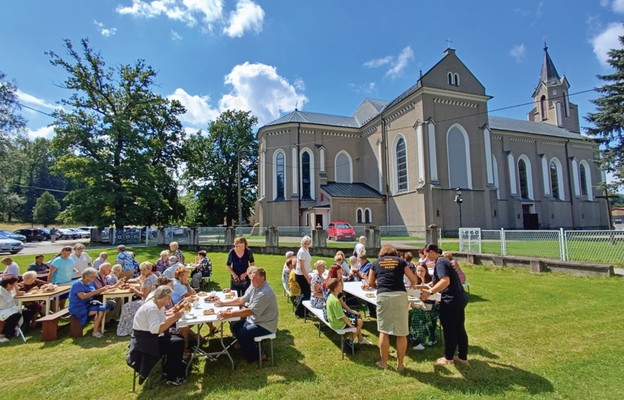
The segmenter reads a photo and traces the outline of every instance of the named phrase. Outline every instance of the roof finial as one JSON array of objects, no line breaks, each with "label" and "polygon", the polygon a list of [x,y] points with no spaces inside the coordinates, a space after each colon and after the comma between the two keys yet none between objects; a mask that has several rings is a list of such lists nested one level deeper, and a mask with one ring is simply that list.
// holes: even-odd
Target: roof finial
[{"label": "roof finial", "polygon": [[452,43],[453,42],[449,39],[446,40],[447,44],[447,48],[451,48]]},{"label": "roof finial", "polygon": [[299,111],[298,110],[298,99],[296,102],[295,112]]},{"label": "roof finial", "polygon": [[547,51],[548,49],[547,43],[545,39],[544,41],[544,51]]}]

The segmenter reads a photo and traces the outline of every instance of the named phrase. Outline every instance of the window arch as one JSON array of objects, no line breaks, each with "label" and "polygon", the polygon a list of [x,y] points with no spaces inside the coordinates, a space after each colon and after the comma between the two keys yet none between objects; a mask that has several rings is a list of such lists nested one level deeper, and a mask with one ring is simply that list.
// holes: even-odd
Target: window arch
[{"label": "window arch", "polygon": [[286,157],[284,151],[280,149],[275,152],[273,156],[274,173],[273,176],[273,199],[276,201],[280,201],[285,200],[286,196],[285,194],[286,172],[285,163]]},{"label": "window arch", "polygon": [[540,108],[541,118],[542,120],[546,120],[547,119],[546,112],[546,96],[544,95],[542,95],[540,101]]},{"label": "window arch", "polygon": [[549,164],[550,178],[550,186],[552,197],[561,200],[565,200],[564,192],[563,173],[562,165],[560,161],[556,158],[552,158]]},{"label": "window arch", "polygon": [[496,195],[497,199],[500,199],[500,186],[499,182],[498,163],[496,158],[493,154],[492,157],[492,161],[493,181],[494,185],[496,188]]},{"label": "window arch", "polygon": [[454,77],[453,84],[456,86],[460,86],[459,74],[458,73],[454,73]]},{"label": "window arch", "polygon": [[408,176],[406,142],[403,135],[399,134],[395,140],[394,151],[394,192],[397,193],[408,191]]},{"label": "window arch", "polygon": [[453,85],[453,76],[452,72],[448,72],[447,76],[448,82],[449,85]]},{"label": "window arch", "polygon": [[352,183],[353,181],[353,170],[352,159],[348,152],[341,150],[336,156],[334,161],[335,177],[335,182]]},{"label": "window arch", "polygon": [[449,188],[472,188],[471,181],[471,167],[469,138],[467,133],[463,127],[459,124],[455,124],[447,131],[447,154],[449,181]]},{"label": "window arch", "polygon": [[370,208],[366,208],[364,211],[364,223],[368,223],[368,224],[372,223],[372,212]]},{"label": "window arch", "polygon": [[529,199],[533,199],[532,172],[531,163],[527,156],[523,154],[518,159],[518,165],[517,163],[519,181],[520,189],[520,194],[522,198]]},{"label": "window arch", "polygon": [[300,175],[301,183],[301,199],[310,201],[314,199],[315,194],[314,189],[314,160],[312,152],[307,148],[302,150],[300,157],[301,157],[301,163],[300,161],[301,169]]},{"label": "window arch", "polygon": [[579,165],[580,190],[582,196],[587,196],[588,200],[593,200],[591,177],[589,166],[586,160],[582,160]]},{"label": "window arch", "polygon": [[359,223],[364,223],[364,210],[361,208],[357,208],[356,213],[356,222]]}]

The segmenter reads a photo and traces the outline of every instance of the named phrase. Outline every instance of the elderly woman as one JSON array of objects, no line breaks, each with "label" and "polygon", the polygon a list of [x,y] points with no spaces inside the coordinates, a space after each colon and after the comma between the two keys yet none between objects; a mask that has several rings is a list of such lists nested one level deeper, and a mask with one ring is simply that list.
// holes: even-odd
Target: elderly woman
[{"label": "elderly woman", "polygon": [[302,304],[304,300],[310,300],[311,294],[310,278],[309,273],[311,270],[311,257],[309,250],[312,244],[312,240],[310,236],[304,236],[301,241],[301,246],[297,253],[297,262],[295,270],[295,276],[301,290],[301,299],[299,304],[294,313],[299,317],[303,318],[305,315],[304,305]]},{"label": "elderly woman", "polygon": [[139,384],[143,383],[148,376],[151,370],[161,357],[166,356],[163,366],[163,372],[166,376],[166,384],[176,386],[184,383],[184,374],[185,370],[182,360],[184,345],[183,339],[169,333],[169,328],[175,324],[183,315],[183,311],[176,311],[165,315],[165,305],[171,301],[172,289],[167,286],[159,286],[154,292],[152,298],[144,303],[136,313],[133,322],[133,331],[126,361],[133,369],[139,373]]},{"label": "elderly woman", "polygon": [[183,254],[179,248],[179,244],[176,242],[172,242],[169,244],[169,248],[172,256],[175,256],[180,263],[184,264],[185,260],[185,258]]},{"label": "elderly woman", "polygon": [[317,260],[315,263],[316,271],[312,275],[310,285],[311,283],[311,296],[310,300],[312,307],[316,308],[321,309],[325,308],[325,294],[323,290],[323,275],[326,270],[326,262],[323,260]]},{"label": "elderly woman", "polygon": [[6,276],[11,275],[16,276],[20,275],[20,270],[18,264],[13,261],[11,257],[4,257],[1,262],[4,266],[5,264],[5,269],[2,274]]},{"label": "elderly woman", "polygon": [[0,283],[0,343],[8,342],[11,337],[15,336],[17,328],[20,322],[22,315],[15,299],[13,298],[17,295],[23,295],[24,292],[17,291],[18,278],[14,275],[4,275]]},{"label": "elderly woman", "polygon": [[201,287],[201,283],[204,278],[210,278],[212,274],[212,263],[205,250],[200,250],[197,255],[196,260],[195,268],[192,273],[191,286],[198,291]]},{"label": "elderly woman", "polygon": [[[43,315],[43,301],[33,301],[29,302],[23,303],[23,314],[24,318],[23,329],[24,333],[29,332],[30,326],[33,322],[33,317],[38,317],[39,315]],[[48,285],[44,280],[37,279],[37,272],[33,271],[26,271],[22,277],[22,282],[18,283],[17,290],[26,293],[37,290],[37,291]]]},{"label": "elderly woman", "polygon": [[439,316],[443,330],[445,351],[444,357],[440,358],[436,361],[436,365],[448,365],[457,362],[465,365],[469,364],[467,357],[468,347],[468,337],[465,328],[465,309],[468,302],[468,297],[464,290],[457,272],[446,258],[442,257],[442,251],[436,244],[428,244],[425,249],[428,260],[435,263],[434,279],[435,283],[431,289],[422,291],[421,299],[426,301],[431,294],[440,293],[441,297]]},{"label": "elderly woman", "polygon": [[160,258],[156,261],[155,268],[157,270],[153,271],[159,276],[163,274],[166,269],[170,266],[169,260],[169,256],[170,254],[168,250],[164,250],[160,252]]},{"label": "elderly woman", "polygon": [[379,368],[387,369],[389,346],[389,336],[396,336],[397,364],[397,370],[401,372],[404,368],[404,358],[407,348],[407,337],[409,333],[408,316],[409,304],[403,279],[406,274],[412,287],[416,285],[416,278],[404,260],[399,257],[396,249],[391,245],[383,245],[380,250],[378,258],[373,264],[368,275],[368,281],[365,287],[377,288],[377,323],[379,334],[379,348],[381,360],[376,363]]},{"label": "elderly woman", "polygon": [[243,237],[237,237],[234,241],[234,248],[229,251],[226,266],[231,276],[230,288],[237,291],[240,298],[250,285],[250,282],[247,271],[249,267],[256,265],[252,251],[248,247],[247,240]]},{"label": "elderly woman", "polygon": [[100,301],[94,300],[94,297],[101,294],[112,287],[106,285],[96,290],[93,282],[97,276],[97,272],[94,268],[88,267],[82,272],[81,277],[72,284],[69,295],[69,310],[70,314],[78,319],[82,326],[86,324],[90,316],[94,316],[94,326],[92,335],[97,338],[104,336],[100,330],[102,321],[106,312],[110,307],[103,305]]},{"label": "elderly woman", "polygon": [[112,285],[116,284],[121,278],[119,277],[123,270],[123,268],[121,264],[114,264],[111,269],[109,274],[107,275],[106,280],[108,285]]},{"label": "elderly woman", "polygon": [[135,283],[129,288],[141,299],[125,303],[122,307],[119,323],[117,327],[117,336],[126,336],[132,333],[132,322],[137,311],[144,302],[150,292],[156,288],[156,282],[158,278],[152,271],[153,265],[151,262],[143,262],[139,265],[140,275],[137,279],[129,279],[128,283]]},{"label": "elderly woman", "polygon": [[195,290],[190,286],[189,279],[189,271],[185,266],[177,267],[174,273],[173,290],[172,298],[173,302],[177,304],[182,300],[188,297],[192,296],[196,294]]},{"label": "elderly woman", "polygon": [[84,251],[85,247],[83,244],[79,243],[74,246],[73,251],[70,257],[74,263],[74,267],[80,275],[84,270],[92,265],[91,261],[91,257]]}]

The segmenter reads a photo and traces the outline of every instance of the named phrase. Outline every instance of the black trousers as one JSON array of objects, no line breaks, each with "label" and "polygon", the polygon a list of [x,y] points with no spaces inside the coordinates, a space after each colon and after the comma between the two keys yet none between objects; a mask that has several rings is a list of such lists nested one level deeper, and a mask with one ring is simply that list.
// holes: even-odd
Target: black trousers
[{"label": "black trousers", "polygon": [[305,313],[305,308],[302,303],[305,300],[309,300],[311,296],[311,288],[309,283],[305,276],[301,275],[295,275],[296,280],[301,290],[301,297],[298,305],[295,311],[295,314],[300,317],[304,317]]},{"label": "black trousers", "polygon": [[440,312],[439,316],[443,331],[445,346],[445,357],[448,361],[453,359],[456,351],[459,358],[466,360],[468,349],[468,337],[465,328],[465,308],[467,304],[467,296],[464,292],[464,297],[455,304],[440,303]]},{"label": "black trousers", "polygon": [[20,313],[16,313],[11,315],[4,321],[4,326],[2,332],[3,335],[7,338],[11,338],[15,336],[16,332],[16,328],[22,315]]},{"label": "black trousers", "polygon": [[184,340],[182,337],[175,335],[166,335],[159,337],[159,345],[161,356],[166,356],[165,362],[163,366],[163,371],[167,376],[167,380],[174,380],[179,377],[185,377],[186,368],[182,361],[183,360],[184,344]]}]

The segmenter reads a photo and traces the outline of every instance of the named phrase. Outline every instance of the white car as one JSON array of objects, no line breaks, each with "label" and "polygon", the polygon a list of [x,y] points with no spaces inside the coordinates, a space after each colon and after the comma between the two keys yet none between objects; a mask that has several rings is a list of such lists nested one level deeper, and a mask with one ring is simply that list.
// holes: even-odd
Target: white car
[{"label": "white car", "polygon": [[8,238],[4,235],[0,235],[0,252],[8,252],[12,254],[16,254],[23,249],[23,243],[20,241]]}]

